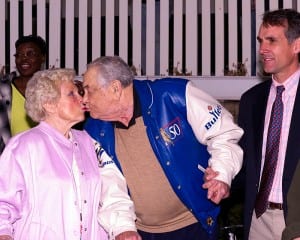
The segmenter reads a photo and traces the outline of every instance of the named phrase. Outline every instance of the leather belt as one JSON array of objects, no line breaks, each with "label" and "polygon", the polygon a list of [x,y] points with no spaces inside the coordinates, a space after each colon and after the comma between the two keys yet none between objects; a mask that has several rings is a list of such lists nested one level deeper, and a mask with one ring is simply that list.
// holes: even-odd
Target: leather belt
[{"label": "leather belt", "polygon": [[282,210],[283,208],[283,204],[281,203],[268,202],[268,204],[267,208],[271,210],[273,210],[277,209]]}]

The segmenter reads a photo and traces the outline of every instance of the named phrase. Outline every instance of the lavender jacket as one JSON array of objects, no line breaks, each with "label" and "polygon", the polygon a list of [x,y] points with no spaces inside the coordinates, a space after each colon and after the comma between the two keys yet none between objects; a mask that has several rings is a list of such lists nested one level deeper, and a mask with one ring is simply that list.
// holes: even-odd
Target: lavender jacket
[{"label": "lavender jacket", "polygon": [[72,169],[72,160],[76,159],[79,171],[82,212],[82,240],[107,239],[106,234],[97,222],[97,216],[101,192],[101,182],[93,143],[87,133],[83,131],[72,130],[73,141],[71,142],[43,121],[39,125],[12,138],[9,142],[0,158],[0,235],[11,235],[14,239],[31,240],[65,240],[80,240],[80,214],[78,196]]}]

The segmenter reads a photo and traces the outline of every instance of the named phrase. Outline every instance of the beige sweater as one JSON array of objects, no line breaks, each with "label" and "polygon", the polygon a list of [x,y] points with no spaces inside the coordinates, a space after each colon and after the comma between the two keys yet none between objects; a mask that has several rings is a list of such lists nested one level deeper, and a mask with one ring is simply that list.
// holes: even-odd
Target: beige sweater
[{"label": "beige sweater", "polygon": [[130,190],[130,194],[135,205],[137,220],[137,228],[143,231],[154,233],[168,232],[179,229],[194,223],[197,221],[190,211],[186,208],[178,198],[172,189],[160,165],[153,152],[147,137],[145,128],[142,117],[136,118],[136,124],[128,129],[121,129],[117,128],[115,132],[116,136],[116,153],[121,164],[123,172]]}]

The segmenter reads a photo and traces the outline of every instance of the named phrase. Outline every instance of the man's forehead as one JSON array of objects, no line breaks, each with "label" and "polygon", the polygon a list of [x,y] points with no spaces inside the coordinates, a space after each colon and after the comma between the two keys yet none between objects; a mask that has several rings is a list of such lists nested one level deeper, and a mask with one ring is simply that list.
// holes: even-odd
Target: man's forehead
[{"label": "man's forehead", "polygon": [[264,25],[262,24],[259,29],[259,32],[269,32],[284,33],[286,29],[284,26],[278,25]]},{"label": "man's forehead", "polygon": [[96,82],[96,80],[98,76],[97,72],[93,69],[89,69],[84,73],[83,78],[83,82],[87,84],[91,84],[92,82]]}]

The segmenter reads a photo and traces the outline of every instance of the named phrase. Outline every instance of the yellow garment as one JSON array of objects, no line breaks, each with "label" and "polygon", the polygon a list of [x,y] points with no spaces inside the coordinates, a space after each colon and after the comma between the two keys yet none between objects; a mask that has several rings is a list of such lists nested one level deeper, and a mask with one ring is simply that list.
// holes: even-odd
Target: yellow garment
[{"label": "yellow garment", "polygon": [[24,108],[25,102],[25,98],[16,88],[12,83],[12,102],[10,120],[10,124],[11,132],[12,136],[13,136],[21,132],[31,128],[35,126],[36,124],[26,115],[25,106]]}]

